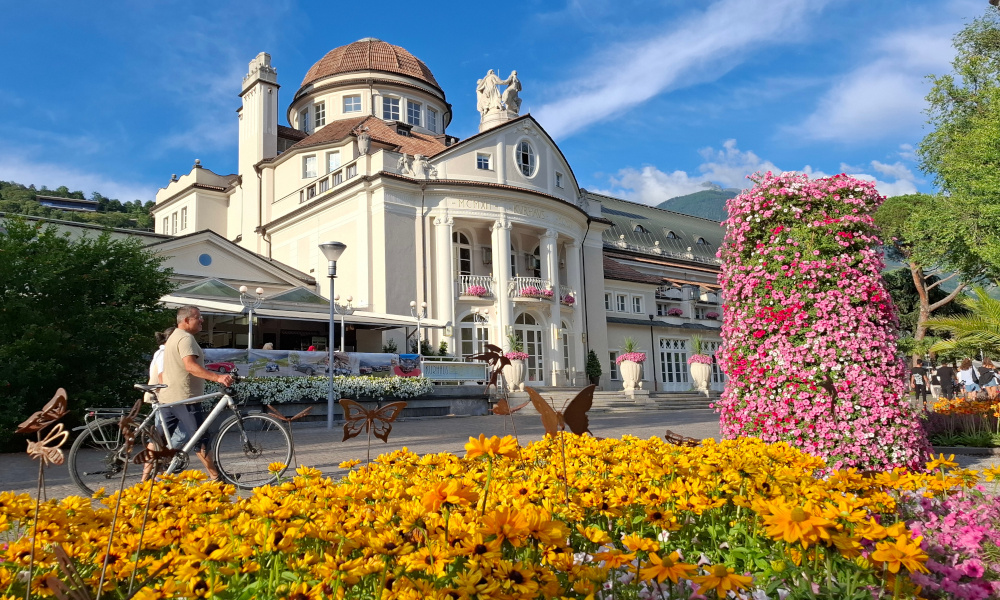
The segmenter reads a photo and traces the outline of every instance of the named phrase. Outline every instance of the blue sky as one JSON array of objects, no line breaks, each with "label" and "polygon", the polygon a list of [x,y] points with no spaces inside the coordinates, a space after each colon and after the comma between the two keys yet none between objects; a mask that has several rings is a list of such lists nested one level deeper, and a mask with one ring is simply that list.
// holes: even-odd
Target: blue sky
[{"label": "blue sky", "polygon": [[456,113],[448,132],[463,139],[477,132],[474,84],[490,67],[505,76],[515,68],[523,84],[522,103],[557,140],[583,187],[650,204],[702,189],[707,181],[726,187],[745,187],[747,174],[759,170],[797,170],[821,176],[843,172],[875,178],[883,195],[933,190],[930,180],[916,168],[912,149],[924,137],[926,74],[948,72],[952,55],[951,38],[965,23],[991,9],[986,0],[709,0],[458,3],[239,2],[0,2],[4,77],[0,87],[0,180],[100,192],[122,200],[151,199],[174,173],[187,173],[196,158],[218,174],[236,171],[238,92],[249,61],[261,50],[270,53],[281,84],[281,117],[308,68],[331,49],[370,35],[405,48],[429,65]]}]

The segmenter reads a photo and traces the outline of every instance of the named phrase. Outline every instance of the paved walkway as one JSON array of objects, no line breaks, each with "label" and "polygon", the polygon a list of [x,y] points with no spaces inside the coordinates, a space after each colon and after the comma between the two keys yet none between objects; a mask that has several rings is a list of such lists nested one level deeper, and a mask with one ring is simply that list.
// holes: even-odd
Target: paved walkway
[{"label": "paved walkway", "polygon": [[[406,447],[419,454],[446,452],[464,454],[464,446],[470,436],[477,437],[481,433],[500,436],[511,433],[508,417],[486,416],[426,418],[409,419],[395,422],[387,444],[372,437],[372,457]],[[645,439],[654,436],[661,436],[668,429],[685,436],[700,438],[719,437],[719,423],[717,414],[710,410],[619,412],[593,414],[590,418],[590,429],[596,436],[613,437],[631,435]],[[366,460],[367,442],[364,434],[342,443],[343,427],[337,423],[332,431],[325,428],[325,424],[302,423],[294,425],[295,462],[318,468],[326,475],[337,478],[348,472],[338,466],[342,462],[353,459]],[[37,483],[38,464],[24,453],[0,455],[0,491],[27,492],[34,495]],[[46,486],[49,498],[61,498],[82,493],[69,477],[66,465],[49,467],[46,471]],[[543,438],[545,432],[537,416],[517,414],[514,419],[521,445]]]},{"label": "paved walkway", "polygon": [[[446,452],[464,455],[464,443],[483,432],[486,436],[511,433],[508,419],[498,416],[475,416],[410,419],[394,423],[388,444],[373,438],[372,456],[406,447],[419,454]],[[717,414],[710,410],[688,410],[684,411],[645,411],[598,413],[590,417],[590,430],[602,437],[619,437],[629,434],[644,439],[662,435],[668,429],[685,436],[697,438],[719,438],[719,422]],[[337,465],[352,459],[366,460],[367,443],[363,435],[342,443],[343,431],[341,424],[329,431],[324,424],[303,423],[294,426],[296,462],[320,469],[324,474],[337,478],[347,473]],[[24,453],[0,455],[0,491],[26,492],[35,495],[38,465]],[[49,498],[61,498],[82,493],[70,479],[66,465],[50,467],[45,473]],[[537,416],[519,414],[514,416],[519,439],[522,444],[541,439],[545,433]],[[1000,462],[1000,458],[957,455],[956,459],[963,468],[982,469]]]}]

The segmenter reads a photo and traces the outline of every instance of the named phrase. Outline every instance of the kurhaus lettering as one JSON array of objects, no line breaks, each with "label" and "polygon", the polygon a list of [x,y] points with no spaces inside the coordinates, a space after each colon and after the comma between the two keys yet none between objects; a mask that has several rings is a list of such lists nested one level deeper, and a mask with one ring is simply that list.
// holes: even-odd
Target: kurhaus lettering
[{"label": "kurhaus lettering", "polygon": [[456,199],[456,208],[461,208],[477,210],[483,210],[506,211],[506,212],[540,220],[546,220],[546,213],[541,209],[518,203],[508,205],[506,204],[476,200]]}]

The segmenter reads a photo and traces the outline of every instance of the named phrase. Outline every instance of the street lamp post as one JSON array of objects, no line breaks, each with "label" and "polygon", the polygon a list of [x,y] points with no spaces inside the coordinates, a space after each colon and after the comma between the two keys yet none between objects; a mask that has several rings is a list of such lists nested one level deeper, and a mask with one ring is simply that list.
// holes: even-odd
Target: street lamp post
[{"label": "street lamp post", "polygon": [[345,319],[346,315],[353,314],[354,310],[352,306],[353,297],[349,294],[345,299],[346,301],[344,305],[339,304],[340,298],[339,294],[334,297],[336,310],[341,316],[341,330],[340,351],[345,353],[345,333],[346,329],[345,324]]},{"label": "street lamp post", "polygon": [[416,354],[421,355],[421,320],[427,317],[427,302],[420,302],[420,310],[418,310],[416,301],[410,301],[410,307],[411,315],[417,320],[417,350]]},{"label": "street lamp post", "polygon": [[334,356],[333,342],[335,335],[335,297],[334,290],[336,275],[336,262],[346,249],[346,244],[332,241],[323,243],[319,247],[328,261],[328,276],[330,280],[330,298],[329,331],[327,346],[328,352],[329,387],[328,394],[328,408],[327,423],[328,429],[332,429],[334,418],[334,387],[333,378]]},{"label": "street lamp post", "polygon": [[656,369],[655,358],[655,348],[653,328],[654,315],[650,314],[649,316],[650,324],[650,337],[651,341],[650,352],[650,356],[652,368],[652,378],[654,386],[654,391],[657,391]]},{"label": "street lamp post", "polygon": [[248,350],[252,349],[253,341],[253,311],[259,307],[263,298],[263,288],[257,287],[254,295],[249,294],[247,286],[244,285],[239,288],[241,305],[248,310],[249,319],[248,320],[249,325],[248,338]]}]

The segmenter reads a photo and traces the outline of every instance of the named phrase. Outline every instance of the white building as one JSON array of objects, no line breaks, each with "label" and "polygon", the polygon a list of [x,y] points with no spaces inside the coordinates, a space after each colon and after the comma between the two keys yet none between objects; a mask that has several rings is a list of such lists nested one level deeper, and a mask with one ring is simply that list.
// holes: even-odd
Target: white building
[{"label": "white building", "polygon": [[[241,90],[238,174],[218,175],[199,164],[158,192],[154,212],[157,233],[177,236],[153,246],[168,255],[182,287],[167,300],[173,303],[193,302],[215,316],[206,340],[219,346],[247,343],[236,286],[263,287],[265,297],[252,343],[274,342],[279,348],[326,342],[327,263],[318,245],[332,239],[348,245],[338,263],[337,294],[353,296],[353,314],[347,316],[346,348],[376,352],[390,339],[404,352],[417,333],[410,302],[428,306],[421,333],[437,349],[442,341],[453,355],[472,355],[487,341],[505,346],[508,333],[520,337],[528,354],[527,379],[539,385],[584,385],[587,350],[594,350],[602,363],[602,385],[613,390],[617,374],[612,358],[630,336],[650,355],[644,375],[646,389],[685,391],[691,388],[686,361],[692,333],[699,333],[715,347],[719,339],[716,251],[723,232],[717,223],[594,194],[580,188],[563,153],[532,115],[519,115],[519,80],[488,75],[476,85],[481,132],[462,141],[446,133],[454,110],[428,67],[404,49],[368,37],[331,51],[308,70],[285,112],[291,127],[279,125],[279,79],[267,53],[252,59]],[[459,110],[472,110],[472,90],[460,99]]]}]

